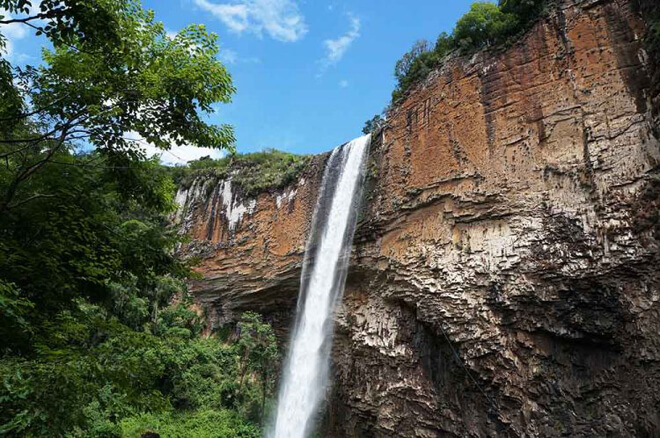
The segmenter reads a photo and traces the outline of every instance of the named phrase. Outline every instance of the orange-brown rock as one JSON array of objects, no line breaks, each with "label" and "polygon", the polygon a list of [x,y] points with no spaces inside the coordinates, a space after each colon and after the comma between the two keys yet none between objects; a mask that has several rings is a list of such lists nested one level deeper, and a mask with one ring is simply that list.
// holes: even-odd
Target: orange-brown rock
[{"label": "orange-brown rock", "polygon": [[[564,1],[547,19],[538,23],[518,44],[498,53],[488,52],[450,60],[390,111],[387,125],[372,146],[365,204],[357,234],[344,300],[338,312],[333,361],[335,380],[323,436],[356,437],[534,436],[611,437],[660,436],[660,288],[658,226],[660,142],[653,134],[654,101],[651,65],[641,43],[647,29],[632,0]],[[261,194],[253,203],[233,194],[229,203],[222,194],[224,183],[190,197],[183,224],[197,239],[189,251],[205,254],[200,270],[205,279],[193,283],[193,290],[216,326],[231,321],[236,311],[255,308],[285,331],[295,302],[302,253],[326,156],[315,159],[301,181],[282,191]]]},{"label": "orange-brown rock", "polygon": [[[192,238],[192,242],[185,245],[184,252],[187,256],[200,257],[201,262],[196,269],[203,279],[191,281],[191,288],[198,302],[207,309],[210,331],[236,319],[236,314],[248,309],[268,314],[270,322],[287,321],[295,303],[307,235],[327,155],[320,155],[313,158],[309,166],[296,183],[283,189],[259,194],[256,198],[247,198],[241,194],[241,188],[232,186],[231,180],[197,178],[189,189],[179,191],[177,198],[180,208],[176,219],[181,225],[181,229]],[[286,328],[288,321],[275,326]]]}]

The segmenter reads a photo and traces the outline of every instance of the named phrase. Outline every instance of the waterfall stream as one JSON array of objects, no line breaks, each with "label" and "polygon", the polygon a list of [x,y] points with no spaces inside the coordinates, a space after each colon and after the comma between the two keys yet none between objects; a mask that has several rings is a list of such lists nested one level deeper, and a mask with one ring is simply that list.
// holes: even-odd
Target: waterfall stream
[{"label": "waterfall stream", "polygon": [[362,192],[362,184],[364,177],[364,161],[371,137],[367,135],[358,138],[334,150],[327,163],[313,218],[311,233],[307,243],[295,324],[282,377],[274,428],[271,438],[304,438],[312,432],[315,418],[328,384],[328,371],[333,329],[332,312],[343,291]]}]

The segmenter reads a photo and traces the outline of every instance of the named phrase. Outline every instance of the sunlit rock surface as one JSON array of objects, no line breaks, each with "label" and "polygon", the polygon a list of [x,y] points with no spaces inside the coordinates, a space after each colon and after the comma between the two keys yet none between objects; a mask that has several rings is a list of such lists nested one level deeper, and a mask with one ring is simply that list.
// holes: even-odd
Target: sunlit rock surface
[{"label": "sunlit rock surface", "polygon": [[197,178],[188,189],[178,191],[177,200],[180,207],[177,216],[182,231],[190,236],[191,242],[184,245],[183,251],[186,255],[201,258],[201,264],[198,269],[204,278],[193,282],[191,286],[199,303],[207,309],[210,330],[214,330],[235,319],[243,311],[249,308],[266,314],[282,335],[288,328],[292,309],[296,301],[299,285],[299,279],[306,239],[324,169],[327,155],[315,156],[296,183],[282,189],[259,194],[256,198],[244,197],[240,187],[233,186],[229,180]]},{"label": "sunlit rock surface", "polygon": [[[660,436],[660,285],[657,211],[660,204],[660,147],[652,128],[653,95],[647,56],[641,42],[646,30],[631,1],[562,1],[562,11],[537,24],[521,42],[501,53],[483,53],[449,62],[393,109],[386,127],[372,146],[365,206],[356,236],[345,298],[338,312],[334,354],[334,386],[323,424],[324,436],[359,437],[531,436],[611,437]],[[213,329],[231,322],[241,310],[262,311],[286,340],[298,288],[302,256],[326,155],[315,158],[297,184],[246,200],[225,181],[208,188],[202,180],[180,195],[182,227],[194,238],[185,251],[203,256],[199,270],[205,277],[191,285],[200,304],[206,307]]]}]

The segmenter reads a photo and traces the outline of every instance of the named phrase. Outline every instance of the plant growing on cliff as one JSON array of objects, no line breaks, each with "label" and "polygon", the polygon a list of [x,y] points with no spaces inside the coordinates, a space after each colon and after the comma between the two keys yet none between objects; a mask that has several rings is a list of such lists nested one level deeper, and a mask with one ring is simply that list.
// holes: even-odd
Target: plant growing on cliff
[{"label": "plant growing on cliff", "polygon": [[370,119],[366,121],[364,126],[361,132],[366,135],[374,132],[381,128],[385,124],[385,119],[381,115],[377,114]]},{"label": "plant growing on cliff", "polygon": [[494,3],[476,3],[472,4],[470,11],[460,18],[457,23],[453,33],[453,38],[459,48],[465,51],[482,48],[500,42],[505,38],[514,32],[518,24],[518,18],[515,14],[504,12],[502,8],[495,4]]},{"label": "plant growing on cliff", "polygon": [[311,156],[294,154],[271,149],[260,152],[241,154],[233,154],[215,161],[207,157],[189,162],[186,166],[176,167],[171,170],[175,182],[181,187],[186,188],[190,187],[194,180],[199,177],[222,179],[231,178],[234,185],[238,186],[244,196],[254,196],[265,190],[282,188],[296,181],[308,164]]},{"label": "plant growing on cliff", "polygon": [[421,40],[415,43],[410,51],[406,52],[396,64],[394,74],[397,84],[392,94],[392,101],[395,102],[402,98],[411,87],[425,79],[431,71],[440,67],[450,53],[467,54],[483,48],[505,43],[530,27],[544,12],[551,0],[500,0],[498,5],[488,2],[477,2],[472,5],[470,10],[459,19],[451,35],[444,32],[440,34],[432,48],[428,42]]}]

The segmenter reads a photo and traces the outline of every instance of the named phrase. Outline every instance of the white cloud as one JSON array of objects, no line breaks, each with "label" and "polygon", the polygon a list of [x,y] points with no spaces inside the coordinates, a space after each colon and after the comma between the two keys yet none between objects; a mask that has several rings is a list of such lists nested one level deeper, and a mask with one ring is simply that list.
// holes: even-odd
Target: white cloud
[{"label": "white cloud", "polygon": [[223,63],[228,64],[239,64],[237,63],[246,64],[257,64],[262,61],[257,57],[243,57],[239,55],[236,51],[229,49],[222,49],[219,54],[219,58]]},{"label": "white cloud", "polygon": [[189,145],[177,146],[173,146],[170,150],[166,151],[160,149],[144,140],[138,133],[132,132],[126,135],[127,139],[136,141],[149,158],[160,154],[160,160],[163,164],[170,165],[181,165],[193,160],[195,160],[205,156],[209,156],[214,159],[222,158],[227,153],[223,150],[198,147]]},{"label": "white cloud", "polygon": [[349,83],[348,81],[344,79],[339,82],[339,86],[343,88],[344,88],[348,87]]},{"label": "white cloud", "polygon": [[224,23],[232,32],[239,33],[249,31],[260,36],[265,32],[275,40],[286,42],[294,42],[302,38],[308,31],[304,18],[300,12],[297,3],[293,0],[238,0],[230,4],[222,4],[214,3],[208,0],[194,0],[195,4],[204,10],[210,13]]},{"label": "white cloud", "polygon": [[323,69],[336,64],[342,59],[346,52],[356,38],[357,39],[360,35],[360,21],[358,17],[349,14],[350,24],[350,29],[343,35],[335,39],[329,39],[324,41],[324,45],[326,49],[326,56],[320,61]]},{"label": "white cloud", "polygon": [[182,146],[177,146],[173,147],[168,151],[163,151],[159,149],[153,151],[153,153],[149,156],[160,154],[161,156],[161,162],[168,165],[178,165],[187,163],[189,161],[195,160],[205,156],[209,156],[214,159],[218,159],[224,157],[226,153],[224,150],[197,147],[195,146],[186,145]]},{"label": "white cloud", "polygon": [[225,50],[221,50],[219,56],[221,61],[227,64],[234,64],[237,62],[238,58],[238,54],[234,51],[230,49],[223,49]]},{"label": "white cloud", "polygon": [[[14,55],[14,48],[15,41],[26,37],[28,33],[25,25],[20,23],[3,24],[0,28],[0,33],[6,38],[5,54],[10,60]],[[6,21],[13,18],[5,9],[0,9],[0,15],[4,16]]]}]

